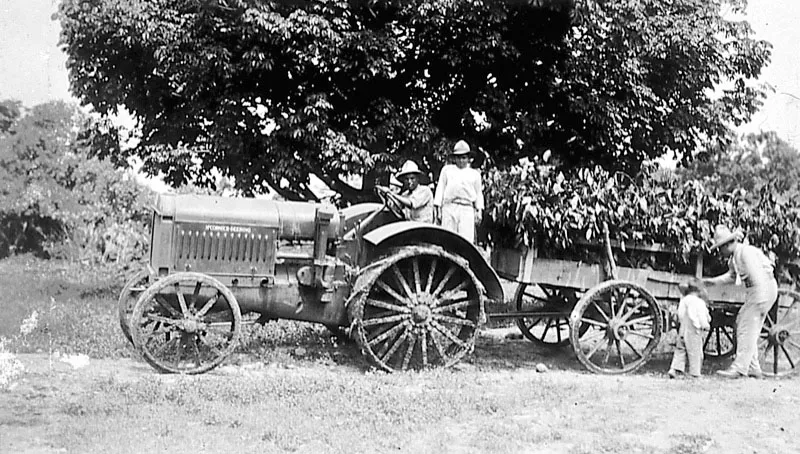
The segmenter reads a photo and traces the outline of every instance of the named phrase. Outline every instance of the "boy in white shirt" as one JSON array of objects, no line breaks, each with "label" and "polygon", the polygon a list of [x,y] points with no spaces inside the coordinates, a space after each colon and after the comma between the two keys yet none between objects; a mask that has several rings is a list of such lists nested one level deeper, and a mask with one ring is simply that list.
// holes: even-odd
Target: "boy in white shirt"
[{"label": "boy in white shirt", "polygon": [[477,170],[470,167],[471,159],[469,145],[461,139],[455,145],[451,155],[456,164],[446,164],[441,171],[434,198],[434,215],[436,219],[441,220],[442,227],[454,231],[472,243],[475,243],[475,225],[481,221],[484,207],[484,201],[481,174]]},{"label": "boy in white shirt", "polygon": [[678,334],[679,334],[671,365],[668,374],[670,378],[675,378],[678,373],[685,373],[686,364],[688,359],[688,375],[692,377],[700,377],[704,354],[703,349],[703,343],[710,326],[711,319],[706,302],[708,295],[702,283],[698,278],[689,282],[680,284],[679,288],[683,296],[678,305],[678,316],[680,324]]}]

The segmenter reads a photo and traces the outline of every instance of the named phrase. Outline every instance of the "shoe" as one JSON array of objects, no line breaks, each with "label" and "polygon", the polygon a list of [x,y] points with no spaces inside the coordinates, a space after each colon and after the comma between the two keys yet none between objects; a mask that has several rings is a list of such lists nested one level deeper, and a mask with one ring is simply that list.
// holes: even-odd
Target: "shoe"
[{"label": "shoe", "polygon": [[763,373],[760,371],[750,371],[749,373],[748,371],[748,376],[754,378],[758,379],[762,379],[763,377]]},{"label": "shoe", "polygon": [[745,375],[736,370],[731,369],[728,369],[724,370],[719,370],[715,373],[719,376],[726,378],[735,379],[744,377]]},{"label": "shoe", "polygon": [[677,371],[673,369],[671,369],[668,371],[668,375],[670,379],[675,379],[677,376]]}]

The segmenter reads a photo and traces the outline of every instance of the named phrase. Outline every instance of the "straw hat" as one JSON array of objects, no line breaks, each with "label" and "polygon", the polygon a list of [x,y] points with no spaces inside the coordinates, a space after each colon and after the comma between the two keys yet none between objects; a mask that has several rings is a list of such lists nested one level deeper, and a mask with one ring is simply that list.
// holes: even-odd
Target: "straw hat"
[{"label": "straw hat", "polygon": [[715,229],[713,240],[713,244],[710,249],[714,250],[732,241],[737,240],[741,240],[742,236],[741,232],[732,232],[727,226],[723,225],[717,225]]},{"label": "straw hat", "polygon": [[469,145],[463,140],[459,140],[455,145],[452,152],[451,151],[451,155],[460,155],[469,154],[471,150],[470,149]]},{"label": "straw hat", "polygon": [[399,181],[403,176],[411,174],[417,174],[418,176],[422,176],[423,172],[419,170],[418,166],[415,162],[411,160],[406,160],[400,170],[396,175],[396,177]]}]

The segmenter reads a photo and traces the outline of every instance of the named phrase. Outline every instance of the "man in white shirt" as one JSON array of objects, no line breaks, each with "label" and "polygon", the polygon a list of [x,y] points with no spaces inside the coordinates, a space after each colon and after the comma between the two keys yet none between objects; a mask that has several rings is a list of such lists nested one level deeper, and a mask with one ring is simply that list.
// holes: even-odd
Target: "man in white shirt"
[{"label": "man in white shirt", "polygon": [[445,165],[441,171],[434,198],[434,215],[444,228],[454,231],[472,243],[475,241],[475,225],[481,221],[484,207],[484,201],[481,174],[476,170],[470,167],[471,159],[469,146],[465,141],[461,140],[455,144],[451,156],[455,163]]},{"label": "man in white shirt", "polygon": [[733,233],[725,226],[720,225],[716,227],[712,250],[719,248],[721,255],[728,260],[728,272],[716,277],[702,280],[707,285],[734,283],[739,279],[746,287],[745,302],[739,310],[736,321],[736,357],[729,369],[717,371],[718,375],[728,378],[737,378],[747,376],[760,378],[762,373],[758,358],[757,343],[767,313],[776,301],[778,288],[773,272],[773,263],[761,250],[751,245],[741,244],[742,236],[739,232]]},{"label": "man in white shirt", "polygon": [[396,178],[403,183],[403,188],[399,194],[395,194],[387,188],[380,186],[376,188],[385,194],[401,206],[407,220],[411,220],[420,222],[433,223],[433,194],[430,188],[424,185],[420,185],[420,180],[425,174],[419,170],[417,165],[414,161],[408,160],[403,165]]}]

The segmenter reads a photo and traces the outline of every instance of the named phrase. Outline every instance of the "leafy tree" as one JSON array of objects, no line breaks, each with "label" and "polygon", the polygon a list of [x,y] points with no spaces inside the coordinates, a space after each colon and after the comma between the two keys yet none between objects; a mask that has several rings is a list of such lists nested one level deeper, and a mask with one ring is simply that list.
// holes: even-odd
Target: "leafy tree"
[{"label": "leafy tree", "polygon": [[800,153],[774,132],[749,133],[723,150],[719,148],[704,154],[689,165],[679,170],[679,175],[684,179],[702,179],[706,185],[725,193],[742,190],[753,200],[760,197],[761,192],[770,192],[783,197],[800,197]]},{"label": "leafy tree", "polygon": [[[144,228],[146,195],[141,187],[129,180],[109,162],[90,157],[90,143],[81,139],[81,131],[93,121],[72,105],[59,101],[35,106],[14,121],[0,140],[0,257],[15,252],[32,252],[46,256],[54,254],[108,256],[113,253],[119,260],[144,253]],[[126,246],[128,257],[120,257],[120,251]]]},{"label": "leafy tree", "polygon": [[[695,148],[724,139],[729,125],[747,120],[759,104],[760,91],[748,85],[768,60],[769,44],[752,39],[748,24],[723,19],[722,8],[743,9],[741,0],[514,0],[388,0],[384,1],[344,0],[273,1],[251,0],[63,0],[58,14],[74,94],[106,115],[123,106],[139,120],[142,136],[137,146],[111,157],[122,163],[130,154],[142,157],[149,172],[163,171],[168,181],[178,186],[191,178],[209,186],[212,167],[235,179],[238,190],[261,192],[267,184],[288,198],[312,198],[308,176],[314,174],[349,201],[365,197],[364,191],[349,183],[351,175],[366,175],[367,188],[374,175],[409,157],[436,174],[452,142],[462,138],[486,153],[494,164],[503,166],[550,151],[566,166],[596,164],[635,172],[643,160],[671,151],[689,161]],[[732,84],[719,97],[711,94],[722,83]]]},{"label": "leafy tree", "polygon": [[21,114],[20,103],[19,101],[11,100],[2,100],[0,103],[0,135],[6,133],[11,126]]}]

